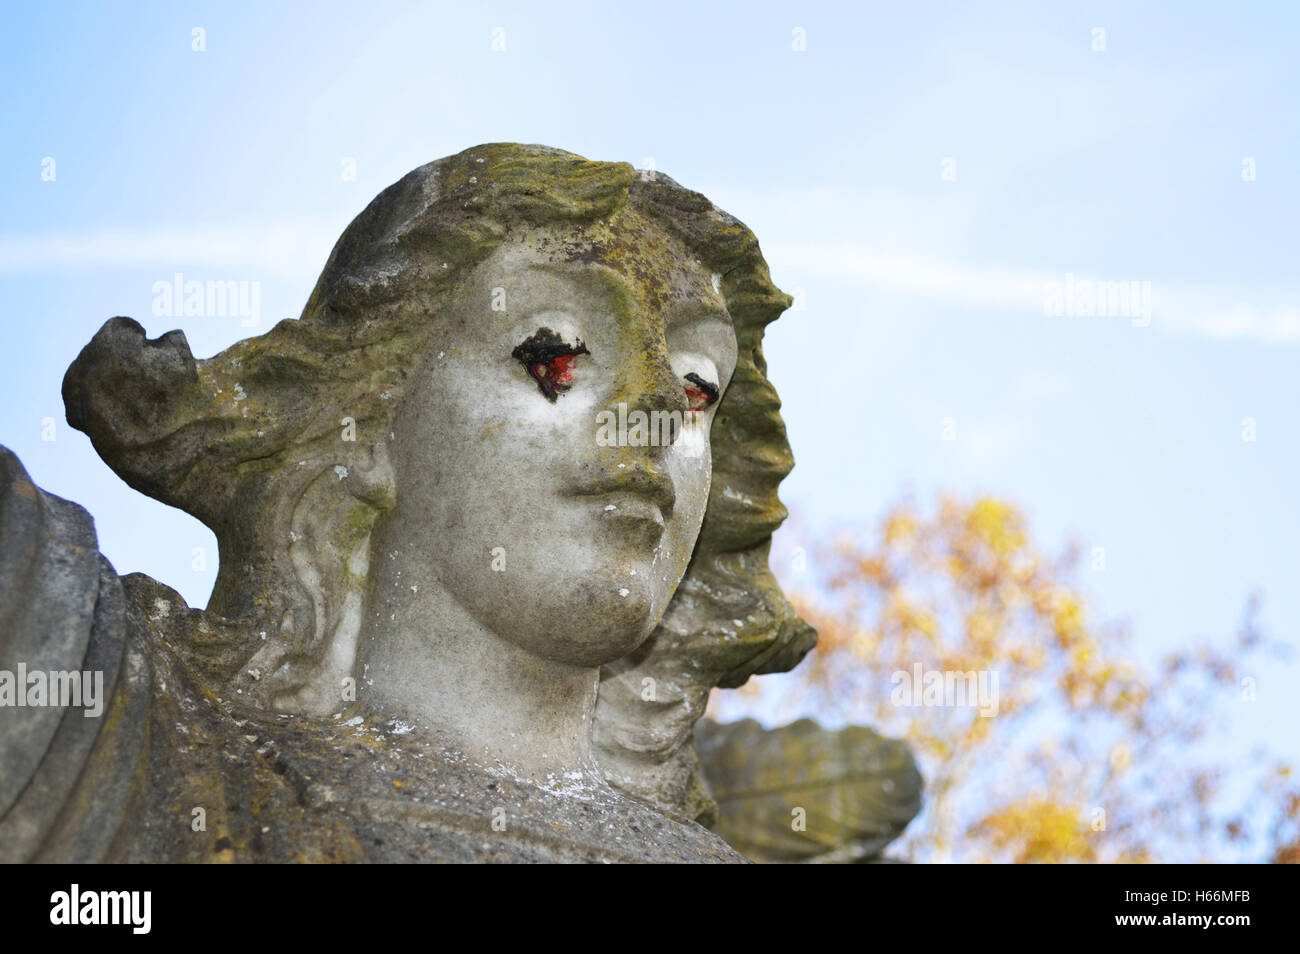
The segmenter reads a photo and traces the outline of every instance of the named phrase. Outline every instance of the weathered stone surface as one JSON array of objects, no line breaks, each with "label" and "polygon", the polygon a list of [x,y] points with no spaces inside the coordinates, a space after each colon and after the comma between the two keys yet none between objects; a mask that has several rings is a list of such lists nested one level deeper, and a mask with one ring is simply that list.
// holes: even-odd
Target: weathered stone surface
[{"label": "weathered stone surface", "polygon": [[[190,638],[193,612],[169,589],[139,574],[125,577],[131,670],[118,684],[95,756],[60,817],[36,850],[21,855],[12,834],[21,815],[11,815],[0,827],[3,860],[134,862],[446,862],[501,861],[735,862],[739,859],[726,843],[685,819],[669,816],[607,787],[561,778],[543,779],[541,785],[471,763],[462,753],[444,750],[403,723],[375,721],[353,706],[328,719],[281,714],[211,694],[180,662],[170,640]],[[197,809],[202,809],[203,830],[194,830]]]},{"label": "weathered stone surface", "polygon": [[[10,478],[0,524],[0,659],[74,668],[94,662],[112,671],[107,712],[88,731],[72,712],[0,713],[0,742],[14,765],[0,789],[4,857],[50,860],[743,860],[694,820],[712,814],[689,741],[710,689],[795,665],[816,638],[782,596],[766,565],[770,533],[785,517],[775,489],[793,464],[760,348],[762,331],[790,302],[771,282],[754,236],[738,221],[669,179],[539,146],[488,144],[422,167],[380,194],[340,238],[301,317],[207,359],[195,359],[179,330],[151,340],[131,318],[110,319],[70,367],[63,386],[68,419],[130,486],[203,519],[220,541],[220,574],[209,606],[191,610],[163,585],[136,575],[120,581],[98,554],[85,511]],[[601,440],[601,414],[677,414],[666,441]],[[49,598],[27,608],[32,560],[48,565]]]},{"label": "weathered stone surface", "polygon": [[876,860],[884,847],[899,836],[921,807],[921,777],[905,743],[884,738],[869,728],[854,726],[829,731],[808,718],[768,731],[752,718],[722,725],[705,718],[696,725],[695,744],[706,781],[718,803],[718,822],[712,827],[739,851],[755,861],[775,862],[851,863]]},{"label": "weathered stone surface", "polygon": [[[25,669],[42,673],[89,670],[103,674],[102,693],[109,694],[115,686],[122,661],[123,599],[118,577],[99,553],[93,523],[83,508],[43,492],[33,484],[15,455],[0,445],[0,672],[16,674]],[[51,705],[17,706],[12,698],[0,711],[0,861],[22,860],[36,848],[77,781],[82,766],[100,734],[102,720],[83,717],[83,711]]]}]

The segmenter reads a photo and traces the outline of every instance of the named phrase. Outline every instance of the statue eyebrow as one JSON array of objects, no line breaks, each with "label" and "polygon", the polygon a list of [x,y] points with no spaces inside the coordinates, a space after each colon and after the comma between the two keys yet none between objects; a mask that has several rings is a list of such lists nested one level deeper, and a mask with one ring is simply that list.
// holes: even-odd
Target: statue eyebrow
[{"label": "statue eyebrow", "polygon": [[537,271],[570,279],[585,277],[595,277],[610,290],[619,293],[628,293],[635,294],[635,285],[616,270],[597,262],[576,262],[559,263],[547,262],[529,264],[529,268]]},{"label": "statue eyebrow", "polygon": [[[597,279],[615,294],[625,294],[636,297],[638,292],[634,283],[621,273],[598,262],[575,261],[562,263],[543,262],[530,264],[528,268],[544,273],[570,279],[590,276]],[[669,306],[662,316],[665,326],[700,321],[716,322],[734,329],[735,322],[725,305],[688,299],[684,308]]]}]

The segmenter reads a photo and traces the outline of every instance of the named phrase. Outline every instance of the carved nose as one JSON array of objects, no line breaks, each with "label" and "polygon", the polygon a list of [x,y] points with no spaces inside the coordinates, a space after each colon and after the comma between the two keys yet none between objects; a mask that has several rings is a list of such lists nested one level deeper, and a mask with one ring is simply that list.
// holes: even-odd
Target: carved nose
[{"label": "carved nose", "polygon": [[626,403],[629,410],[641,410],[648,414],[652,412],[678,412],[672,415],[675,428],[680,429],[681,418],[690,408],[689,400],[683,383],[673,370],[666,356],[655,356],[648,360],[635,379],[635,384],[625,396],[615,399]]},{"label": "carved nose", "polygon": [[646,447],[647,459],[652,468],[666,459],[668,451],[681,435],[682,423],[690,411],[690,400],[684,384],[668,362],[667,355],[646,355],[643,363],[630,374],[629,386],[614,397],[613,405],[624,404],[630,417],[640,411],[649,421],[649,430],[653,437]]},{"label": "carved nose", "polygon": [[629,491],[653,502],[659,507],[665,520],[671,516],[676,500],[676,491],[671,478],[656,462],[646,462],[619,472],[612,485],[612,489]]}]

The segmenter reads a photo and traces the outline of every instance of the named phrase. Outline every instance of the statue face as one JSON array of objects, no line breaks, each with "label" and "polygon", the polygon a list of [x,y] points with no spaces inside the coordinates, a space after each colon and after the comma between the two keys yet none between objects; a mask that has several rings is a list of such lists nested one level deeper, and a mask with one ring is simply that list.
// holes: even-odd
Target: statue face
[{"label": "statue face", "polygon": [[737,343],[716,278],[679,243],[626,207],[607,223],[579,228],[537,229],[501,247],[471,274],[448,312],[436,319],[443,330],[396,412],[390,449],[398,497],[378,560],[401,560],[403,584],[438,587],[495,634],[548,659],[585,666],[607,663],[634,649],[653,630],[686,569],[706,508],[711,471],[708,429],[735,367]]}]

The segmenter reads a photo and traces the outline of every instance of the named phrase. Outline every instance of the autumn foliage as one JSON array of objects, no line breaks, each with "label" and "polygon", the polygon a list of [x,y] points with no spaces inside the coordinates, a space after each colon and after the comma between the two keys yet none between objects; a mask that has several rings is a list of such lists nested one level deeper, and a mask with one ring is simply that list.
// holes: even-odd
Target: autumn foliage
[{"label": "autumn foliage", "polygon": [[[915,861],[1100,862],[1300,860],[1300,795],[1289,767],[1259,752],[1240,752],[1221,734],[1236,709],[1254,701],[1256,675],[1283,651],[1256,632],[1254,599],[1248,602],[1240,632],[1220,646],[1188,645],[1154,662],[1139,663],[1126,626],[1093,619],[1078,580],[1083,556],[1074,546],[1051,558],[1036,546],[1018,508],[993,498],[964,502],[946,497],[925,513],[906,500],[892,508],[869,539],[841,539],[820,551],[795,554],[808,568],[793,580],[815,581],[795,593],[796,604],[820,632],[820,645],[793,674],[753,680],[738,693],[716,693],[712,714],[725,720],[752,714],[772,720],[811,714],[827,724],[862,723],[910,741],[925,779],[925,809],[889,854]],[[900,673],[914,673],[918,664],[924,672],[993,674],[996,679],[997,715],[983,715],[976,704],[917,705],[899,693]]]}]

